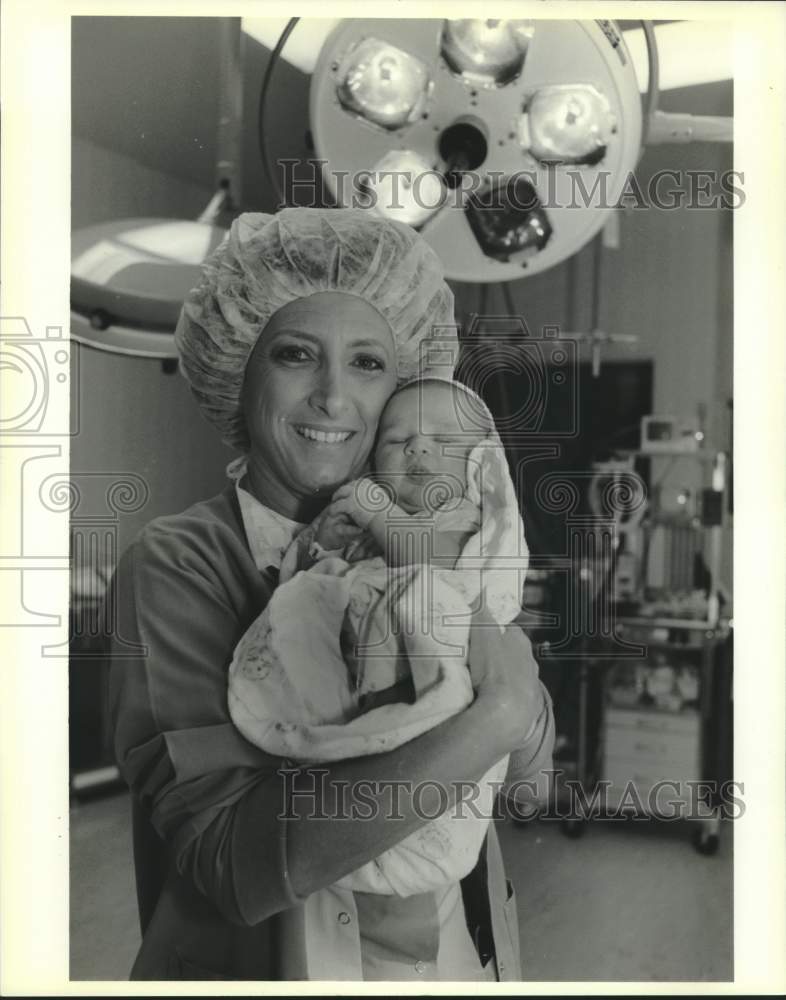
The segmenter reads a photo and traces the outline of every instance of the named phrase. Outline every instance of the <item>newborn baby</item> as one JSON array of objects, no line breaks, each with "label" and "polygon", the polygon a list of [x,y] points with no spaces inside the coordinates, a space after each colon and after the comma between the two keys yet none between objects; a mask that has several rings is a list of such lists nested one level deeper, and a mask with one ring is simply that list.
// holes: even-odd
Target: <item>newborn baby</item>
[{"label": "newborn baby", "polygon": [[[381,416],[373,465],[375,476],[343,485],[314,524],[301,533],[285,555],[281,571],[282,581],[322,560],[337,556],[350,563],[379,556],[390,567],[424,564],[453,570],[467,540],[480,529],[480,508],[467,496],[469,455],[474,448],[494,433],[493,421],[484,403],[457,383],[434,379],[408,383],[392,396]],[[375,656],[359,662],[357,630],[361,625],[351,603],[341,634],[342,649],[358,693],[359,706],[363,711],[391,701],[415,699],[412,680],[399,634],[396,679],[387,689],[381,686],[391,678],[391,649],[378,650]]]},{"label": "newborn baby", "polygon": [[[465,708],[474,697],[466,659],[470,612],[482,600],[499,624],[510,622],[519,611],[527,553],[516,497],[491,416],[482,400],[459,383],[430,378],[405,385],[394,394],[382,414],[373,462],[374,476],[340,487],[326,511],[293,542],[282,563],[280,583],[267,607],[238,643],[229,674],[229,705],[232,719],[247,739],[266,750],[297,761],[316,763],[391,750]],[[353,890],[410,895],[457,881],[475,866],[488,821],[458,809],[459,816],[446,813],[339,883]],[[481,817],[490,816],[496,783],[504,780],[507,758],[480,780],[474,805]]]},{"label": "newborn baby", "polygon": [[[467,497],[467,461],[472,449],[494,432],[489,411],[479,405],[479,400],[455,383],[433,379],[409,383],[392,396],[381,416],[377,444],[373,460],[375,480],[365,479],[339,487],[332,502],[315,524],[315,541],[323,551],[343,547],[347,519],[371,537],[349,543],[345,555],[350,561],[375,550],[391,565],[407,565],[433,556],[452,569],[468,537],[480,528],[478,507]],[[460,407],[466,412],[468,428],[459,425]],[[441,537],[433,552],[428,551],[437,531]],[[420,542],[414,551],[405,545],[405,540]]]}]

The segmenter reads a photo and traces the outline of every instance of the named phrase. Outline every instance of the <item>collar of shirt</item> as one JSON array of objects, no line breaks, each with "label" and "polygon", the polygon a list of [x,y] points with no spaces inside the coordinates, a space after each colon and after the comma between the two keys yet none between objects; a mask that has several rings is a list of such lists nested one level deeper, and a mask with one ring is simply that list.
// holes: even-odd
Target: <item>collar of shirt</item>
[{"label": "collar of shirt", "polygon": [[246,459],[244,457],[231,462],[226,471],[229,478],[234,481],[242,518],[252,557],[258,570],[261,572],[269,568],[280,569],[284,552],[296,536],[306,525],[289,519],[265,506],[241,485],[244,480],[246,469]]}]

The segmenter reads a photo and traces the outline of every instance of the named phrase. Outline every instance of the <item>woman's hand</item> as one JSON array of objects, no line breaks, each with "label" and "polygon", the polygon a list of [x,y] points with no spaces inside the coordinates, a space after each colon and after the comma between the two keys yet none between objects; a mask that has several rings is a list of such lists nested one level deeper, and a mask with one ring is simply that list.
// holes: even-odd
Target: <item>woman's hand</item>
[{"label": "woman's hand", "polygon": [[473,617],[470,633],[469,664],[473,687],[476,692],[474,707],[488,716],[489,731],[499,741],[502,755],[524,744],[543,708],[543,696],[538,675],[538,665],[534,658],[530,641],[519,626],[512,624],[502,629],[484,608]]}]

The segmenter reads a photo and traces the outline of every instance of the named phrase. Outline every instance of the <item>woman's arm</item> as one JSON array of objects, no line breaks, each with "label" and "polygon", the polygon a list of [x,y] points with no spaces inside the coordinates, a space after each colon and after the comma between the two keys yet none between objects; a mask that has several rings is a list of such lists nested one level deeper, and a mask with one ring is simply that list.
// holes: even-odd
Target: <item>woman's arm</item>
[{"label": "woman's arm", "polygon": [[[285,836],[289,887],[295,901],[335,882],[390,848],[455,802],[457,791],[467,792],[470,783],[478,781],[510,748],[490,737],[491,715],[475,704],[443,724],[391,753],[340,762],[321,768],[301,768],[277,779],[273,787],[263,785],[251,791],[235,808],[231,849],[225,851],[226,869],[221,875],[224,882],[229,872],[237,894],[234,917],[252,925],[282,908],[260,879],[260,853],[270,848],[260,841],[259,830],[270,828],[271,812],[287,813]],[[197,850],[209,852],[206,861],[223,836],[217,830],[205,837]]]},{"label": "woman's arm", "polygon": [[[550,698],[537,680],[537,670],[528,640],[514,626],[506,636],[481,627],[473,632],[471,660],[479,678],[478,696],[467,710],[391,753],[345,761],[321,767],[293,769],[253,788],[234,808],[232,817],[223,817],[191,851],[191,864],[201,873],[200,886],[210,897],[224,899],[224,912],[232,919],[252,924],[334,882],[389,849],[449,806],[514,746],[534,777],[550,766],[554,732]],[[288,900],[276,899],[260,875],[261,855],[271,848],[259,832],[274,830],[274,814],[287,816],[277,834],[287,872]],[[223,858],[219,867],[212,861],[217,852]],[[363,818],[353,818],[353,809],[359,810]]]},{"label": "woman's arm", "polygon": [[[534,661],[523,635],[514,643],[501,639],[497,627],[473,633],[470,663],[480,679],[477,699],[465,712],[391,753],[317,768],[281,771],[281,762],[252,747],[233,729],[226,710],[226,668],[233,648],[248,623],[249,609],[241,606],[245,589],[254,586],[253,565],[245,583],[238,576],[237,591],[227,590],[226,579],[237,575],[233,564],[243,550],[225,552],[232,540],[221,539],[216,551],[222,552],[233,572],[216,567],[217,554],[208,557],[171,532],[150,532],[121,562],[113,587],[120,611],[112,675],[117,754],[123,772],[167,844],[180,871],[189,872],[198,888],[234,923],[253,924],[296,903],[368,861],[422,825],[455,796],[454,782],[478,780],[504,754],[523,740],[535,719],[549,720]],[[369,802],[367,820],[341,819],[345,795],[362,791]],[[399,786],[398,819],[390,818],[390,787]],[[424,780],[438,783],[422,789],[419,814],[412,793]],[[143,651],[129,657],[128,643],[141,646]],[[516,711],[507,696],[515,689]],[[440,800],[439,786],[446,789],[447,800]]]}]

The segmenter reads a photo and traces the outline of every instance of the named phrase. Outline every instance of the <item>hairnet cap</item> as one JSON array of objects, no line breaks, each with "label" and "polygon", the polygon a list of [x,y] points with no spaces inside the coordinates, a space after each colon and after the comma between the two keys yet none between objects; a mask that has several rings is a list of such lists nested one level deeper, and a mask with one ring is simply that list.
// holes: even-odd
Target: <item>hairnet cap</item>
[{"label": "hairnet cap", "polygon": [[408,225],[379,217],[363,209],[295,208],[286,208],[275,215],[248,213],[237,217],[224,241],[204,264],[200,282],[186,298],[175,333],[182,369],[202,410],[227,443],[245,452],[249,444],[241,407],[241,395],[247,361],[266,324],[279,309],[294,300],[329,290],[358,296],[375,308],[388,321],[395,344],[399,382],[430,371],[427,352],[420,352],[423,342],[436,335],[441,342],[456,342],[452,292],[444,280],[441,262],[430,246]]}]

